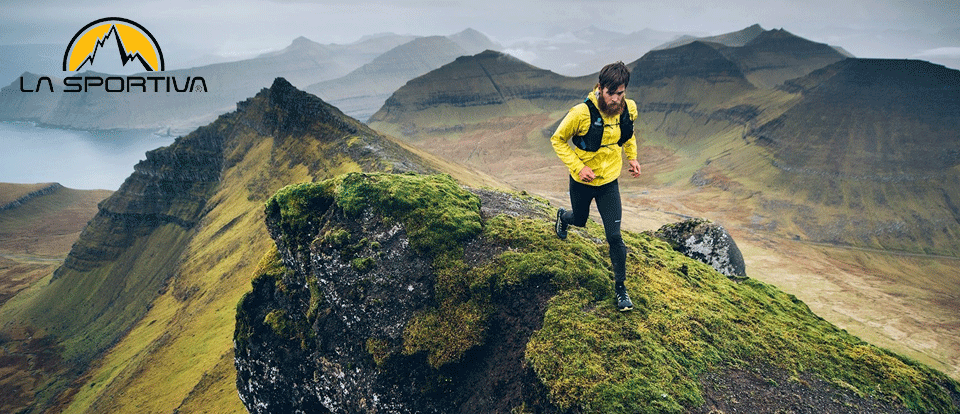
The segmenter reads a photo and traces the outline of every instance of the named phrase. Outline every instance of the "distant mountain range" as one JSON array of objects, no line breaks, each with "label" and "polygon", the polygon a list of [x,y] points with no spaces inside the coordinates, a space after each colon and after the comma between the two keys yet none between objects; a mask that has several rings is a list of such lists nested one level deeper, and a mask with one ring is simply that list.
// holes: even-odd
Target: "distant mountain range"
[{"label": "distant mountain range", "polygon": [[[190,77],[203,77],[208,92],[194,93],[107,93],[101,87],[82,94],[62,93],[62,72],[56,71],[56,77],[42,71],[22,74],[25,90],[36,90],[39,76],[49,76],[56,92],[45,92],[22,93],[20,77],[0,91],[0,120],[26,120],[54,126],[84,129],[146,128],[186,130],[199,126],[232,109],[234,103],[255,92],[256,87],[280,76],[341,108],[349,115],[365,120],[378,110],[390,95],[408,81],[450,62],[460,56],[469,56],[484,50],[508,50],[521,59],[528,55],[534,62],[571,69],[567,73],[591,73],[611,59],[631,61],[655,46],[680,35],[647,30],[623,35],[591,28],[559,35],[551,41],[527,40],[505,46],[496,44],[480,32],[470,29],[453,35],[416,38],[394,35],[372,37],[347,45],[323,45],[302,37],[294,40],[287,48],[245,60],[167,71],[163,74],[185,84]],[[746,43],[764,31],[758,25],[742,31],[704,40],[730,43],[734,47]],[[576,56],[576,50],[588,45],[591,57]],[[81,73],[77,76],[109,76],[104,74]],[[792,64],[780,61],[780,67]]]},{"label": "distant mountain range", "polygon": [[[22,74],[24,89],[37,90],[37,79],[41,76],[49,76],[55,92],[47,92],[47,83],[43,83],[41,92],[23,93],[20,78],[0,90],[0,120],[32,121],[51,126],[84,129],[151,128],[185,131],[210,122],[218,116],[233,109],[235,103],[255,93],[261,85],[267,84],[277,77],[282,77],[301,87],[342,77],[354,70],[360,71],[332,84],[359,87],[352,89],[333,90],[333,97],[364,99],[365,94],[375,94],[373,101],[360,105],[361,110],[370,112],[397,86],[409,79],[446,63],[463,54],[470,54],[495,46],[481,33],[471,30],[447,37],[445,48],[423,49],[432,41],[393,35],[373,37],[348,45],[323,45],[302,37],[296,39],[286,48],[241,61],[220,63],[194,68],[165,71],[163,76],[175,78],[182,89],[189,78],[203,77],[207,92],[185,93],[108,93],[101,86],[84,93],[64,93],[62,79],[65,75],[54,66],[47,72]],[[99,76],[104,79],[110,75],[85,72],[74,76]],[[360,84],[375,85],[372,89],[363,89]],[[388,67],[393,73],[379,72]],[[387,53],[374,63],[370,61]],[[143,77],[156,75],[136,74]],[[411,42],[400,50],[395,49]],[[148,82],[148,89],[155,85]],[[368,63],[374,66],[360,67]]]},{"label": "distant mountain range", "polygon": [[[715,38],[738,46],[698,40],[672,48],[652,51],[628,65],[634,75],[627,93],[639,103],[641,121],[638,127],[645,147],[679,156],[683,163],[663,171],[658,185],[715,184],[736,189],[756,203],[755,191],[765,191],[755,213],[783,234],[816,241],[951,255],[960,253],[960,220],[957,187],[937,183],[956,182],[957,123],[960,119],[957,71],[920,61],[891,61],[848,58],[830,46],[805,40],[784,30],[756,31],[756,26],[739,33]],[[453,159],[459,159],[525,188],[540,180],[525,166],[555,164],[555,158],[543,134],[550,134],[565,110],[583,98],[594,84],[596,75],[571,79],[523,63],[503,53],[490,51],[463,58],[408,83],[396,92],[371,119],[370,125]],[[824,215],[808,211],[801,205],[814,206],[836,212]],[[705,148],[723,148],[723,158],[708,154]],[[781,205],[796,209],[801,216],[785,215]],[[876,208],[878,213],[863,217],[862,208]],[[919,199],[926,207],[916,208]]]},{"label": "distant mountain range", "polygon": [[378,110],[390,95],[408,81],[440,67],[461,56],[472,55],[487,49],[495,49],[500,48],[482,34],[474,30],[468,30],[449,37],[435,36],[420,38],[396,47],[382,54],[369,63],[340,78],[308,85],[304,90],[318,96],[342,110],[348,115],[364,121]]}]

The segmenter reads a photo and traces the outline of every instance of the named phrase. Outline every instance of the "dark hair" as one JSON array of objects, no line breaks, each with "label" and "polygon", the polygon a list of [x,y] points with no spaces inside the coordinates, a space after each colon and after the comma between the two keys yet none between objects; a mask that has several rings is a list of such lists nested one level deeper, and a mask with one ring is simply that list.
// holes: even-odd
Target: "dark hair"
[{"label": "dark hair", "polygon": [[601,70],[599,74],[599,83],[601,91],[605,89],[617,89],[620,85],[629,86],[630,73],[627,67],[622,61],[618,61],[618,62],[606,65]]}]

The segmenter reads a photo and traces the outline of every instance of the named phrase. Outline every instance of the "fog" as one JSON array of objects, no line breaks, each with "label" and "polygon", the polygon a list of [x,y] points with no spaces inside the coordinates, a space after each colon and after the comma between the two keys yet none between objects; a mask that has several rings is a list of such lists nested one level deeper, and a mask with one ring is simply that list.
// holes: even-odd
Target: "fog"
[{"label": "fog", "polygon": [[99,1],[4,0],[4,12],[0,18],[0,44],[67,44],[75,32],[91,21],[106,17],[126,17],[146,27],[163,46],[168,68],[188,67],[203,60],[238,60],[287,46],[295,38],[302,35],[318,43],[350,43],[370,35],[387,32],[417,35],[449,35],[473,27],[508,49],[518,41],[549,41],[568,32],[593,27],[600,30],[628,34],[646,29],[706,36],[736,31],[757,23],[767,30],[783,28],[803,38],[842,47],[857,57],[914,58],[935,61],[960,61],[960,1],[933,1],[729,0],[708,5],[701,1],[594,1],[572,0],[542,1],[510,1],[410,0],[383,2],[332,0],[275,1],[251,0],[202,2],[175,0],[152,0],[108,6]]}]

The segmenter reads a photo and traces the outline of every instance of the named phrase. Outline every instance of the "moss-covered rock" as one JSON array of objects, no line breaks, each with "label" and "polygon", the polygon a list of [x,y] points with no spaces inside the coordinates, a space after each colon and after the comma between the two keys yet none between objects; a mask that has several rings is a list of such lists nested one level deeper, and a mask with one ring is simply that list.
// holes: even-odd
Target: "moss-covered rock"
[{"label": "moss-covered rock", "polygon": [[[267,205],[267,223],[279,249],[268,255],[253,289],[238,308],[236,365],[241,396],[252,413],[301,409],[340,412],[703,412],[739,409],[737,397],[747,382],[735,380],[748,371],[763,380],[749,384],[762,408],[752,405],[750,411],[775,412],[800,404],[831,412],[955,412],[958,408],[958,383],[931,369],[868,344],[821,319],[796,298],[755,280],[733,281],[706,265],[686,257],[652,235],[623,232],[629,251],[627,285],[638,307],[631,313],[618,312],[613,300],[612,275],[600,225],[573,230],[564,242],[553,235],[548,208],[542,201],[521,195],[462,188],[448,176],[351,174],[331,180],[282,190]],[[797,394],[797,401],[778,397],[784,389]]]}]

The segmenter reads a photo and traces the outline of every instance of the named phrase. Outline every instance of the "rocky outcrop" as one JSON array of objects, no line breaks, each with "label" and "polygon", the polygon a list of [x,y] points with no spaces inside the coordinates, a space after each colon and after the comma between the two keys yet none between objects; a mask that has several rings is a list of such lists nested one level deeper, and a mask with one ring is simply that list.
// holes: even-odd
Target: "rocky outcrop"
[{"label": "rocky outcrop", "polygon": [[[523,363],[524,346],[539,323],[552,289],[537,282],[508,290],[496,298],[473,297],[452,310],[441,302],[473,296],[470,292],[448,292],[443,277],[463,277],[435,262],[455,251],[463,255],[465,269],[489,264],[505,246],[477,237],[482,213],[480,204],[498,206],[495,213],[532,214],[539,209],[523,198],[490,191],[467,192],[445,177],[402,177],[351,175],[318,186],[289,186],[267,203],[267,228],[277,244],[277,252],[265,255],[252,288],[238,306],[236,345],[237,386],[244,402],[251,413],[299,412],[386,413],[508,412],[513,408],[545,398],[532,370]],[[350,196],[380,197],[380,190],[402,195],[421,186],[437,187],[444,196],[437,205],[412,193],[428,206],[404,205],[404,200],[385,198],[382,203],[351,204]],[[435,224],[420,222],[443,216],[452,222],[446,229],[456,235],[437,239]],[[419,210],[404,218],[402,208]],[[424,208],[438,211],[421,216]],[[450,207],[450,197],[460,206]]]},{"label": "rocky outcrop", "polygon": [[[238,304],[234,342],[238,392],[249,412],[387,413],[630,412],[781,412],[802,403],[817,412],[868,413],[956,410],[960,387],[944,375],[871,346],[818,318],[799,299],[749,278],[735,283],[709,266],[685,257],[651,235],[624,233],[628,249],[628,285],[637,307],[631,314],[616,311],[606,246],[599,228],[576,229],[562,242],[552,233],[548,205],[526,195],[463,189],[447,176],[350,174],[322,182],[285,187],[266,204],[266,224],[276,248],[264,253],[250,291]],[[781,388],[777,383],[789,378],[804,378]],[[907,390],[889,392],[892,383]]]},{"label": "rocky outcrop", "polygon": [[732,278],[746,278],[746,271],[743,256],[730,234],[720,225],[704,219],[689,219],[684,221],[663,226],[655,232],[656,236],[664,240],[681,253],[689,257],[709,265],[722,274]]}]

